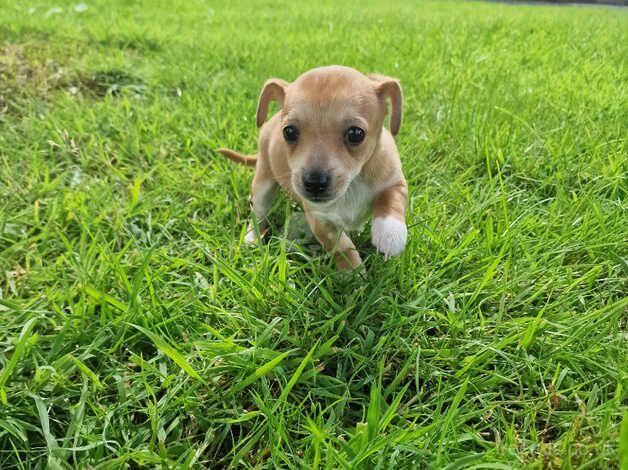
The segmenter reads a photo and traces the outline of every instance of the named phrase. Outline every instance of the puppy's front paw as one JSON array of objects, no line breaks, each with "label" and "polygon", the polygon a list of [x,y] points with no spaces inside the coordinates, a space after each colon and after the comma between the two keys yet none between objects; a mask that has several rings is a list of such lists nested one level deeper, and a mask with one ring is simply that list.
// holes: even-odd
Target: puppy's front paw
[{"label": "puppy's front paw", "polygon": [[405,223],[391,216],[385,217],[378,217],[373,220],[372,227],[372,243],[376,248],[380,252],[384,255],[386,259],[400,254],[403,250],[407,241],[407,228]]},{"label": "puppy's front paw", "polygon": [[350,271],[356,269],[362,265],[362,261],[360,256],[358,252],[354,249],[350,249],[343,252],[339,252],[335,254],[336,268],[340,271]]},{"label": "puppy's front paw", "polygon": [[266,227],[262,226],[259,227],[261,233],[258,235],[256,228],[252,222],[250,222],[247,228],[247,231],[244,238],[244,243],[249,246],[254,245],[259,245],[263,238],[266,232]]},{"label": "puppy's front paw", "polygon": [[259,239],[255,230],[251,230],[247,230],[247,231],[244,238],[244,243],[247,245],[258,245],[260,240]]}]

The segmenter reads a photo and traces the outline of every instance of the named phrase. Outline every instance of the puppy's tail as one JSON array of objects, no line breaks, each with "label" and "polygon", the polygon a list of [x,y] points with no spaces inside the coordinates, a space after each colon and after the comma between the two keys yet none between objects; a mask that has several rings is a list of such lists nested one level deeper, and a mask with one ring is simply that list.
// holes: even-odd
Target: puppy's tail
[{"label": "puppy's tail", "polygon": [[247,156],[232,150],[224,148],[220,148],[215,150],[216,151],[231,160],[239,164],[247,166],[255,166],[257,161],[258,157],[257,155],[251,155]]}]

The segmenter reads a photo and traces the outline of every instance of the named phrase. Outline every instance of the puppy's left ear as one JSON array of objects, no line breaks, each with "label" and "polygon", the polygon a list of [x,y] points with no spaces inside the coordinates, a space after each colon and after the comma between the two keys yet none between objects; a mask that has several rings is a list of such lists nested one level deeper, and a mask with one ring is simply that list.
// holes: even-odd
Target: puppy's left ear
[{"label": "puppy's left ear", "polygon": [[268,79],[263,87],[258,101],[258,105],[256,115],[256,123],[258,128],[262,127],[267,115],[270,101],[277,101],[281,107],[285,96],[285,90],[289,84],[285,81],[280,79]]},{"label": "puppy's left ear", "polygon": [[375,89],[378,97],[389,98],[391,102],[390,132],[394,137],[399,131],[402,118],[402,105],[403,100],[400,82],[396,79],[371,73],[368,77],[375,82]]}]

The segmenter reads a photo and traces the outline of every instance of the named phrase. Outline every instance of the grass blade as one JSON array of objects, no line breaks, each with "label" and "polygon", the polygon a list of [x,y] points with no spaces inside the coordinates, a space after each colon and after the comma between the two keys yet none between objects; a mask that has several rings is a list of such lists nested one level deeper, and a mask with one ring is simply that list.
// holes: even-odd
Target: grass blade
[{"label": "grass blade", "polygon": [[103,386],[98,377],[87,365],[73,355],[69,355],[69,357],[72,361],[82,373],[89,377],[96,387],[98,389],[102,389]]},{"label": "grass blade", "polygon": [[628,468],[628,411],[624,411],[623,418],[621,424],[620,432],[619,447],[619,454],[620,468],[624,469]]},{"label": "grass blade", "polygon": [[206,384],[205,380],[201,377],[187,361],[183,355],[172,346],[164,339],[158,335],[140,326],[128,323],[129,325],[141,332],[149,338],[153,342],[155,346],[171,359],[186,373],[193,378],[205,384]]},{"label": "grass blade", "polygon": [[[3,388],[23,354],[27,343],[30,338],[30,333],[34,327],[37,319],[34,317],[29,320],[25,323],[17,340],[14,351],[8,363],[0,374],[0,389],[4,392]],[[2,392],[2,401],[5,406],[7,405],[6,395]]]},{"label": "grass blade", "polygon": [[118,300],[114,297],[101,291],[91,286],[87,285],[84,288],[87,295],[101,302],[105,301],[104,302],[114,307],[122,312],[126,312],[128,310],[127,305],[122,302]]},{"label": "grass blade", "polygon": [[301,362],[292,376],[286,385],[283,389],[281,394],[277,401],[277,403],[274,408],[275,411],[286,399],[288,395],[294,386],[297,382],[303,371],[305,367],[310,360],[320,341],[317,341],[304,358]]},{"label": "grass blade", "polygon": [[238,383],[231,388],[231,393],[236,393],[254,382],[261,377],[265,375],[275,368],[278,364],[282,362],[287,356],[293,352],[292,350],[280,354],[268,362],[258,368],[250,375],[244,380]]}]

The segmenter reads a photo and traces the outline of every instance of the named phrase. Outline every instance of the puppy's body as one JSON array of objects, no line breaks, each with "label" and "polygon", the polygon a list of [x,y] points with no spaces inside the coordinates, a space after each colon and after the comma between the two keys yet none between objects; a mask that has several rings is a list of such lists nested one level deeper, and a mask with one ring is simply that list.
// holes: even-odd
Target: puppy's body
[{"label": "puppy's body", "polygon": [[[346,232],[361,228],[371,212],[374,216],[372,239],[374,246],[387,257],[398,255],[404,248],[407,236],[405,217],[407,190],[393,136],[398,131],[401,117],[401,90],[397,81],[383,77],[367,77],[350,68],[333,66],[315,69],[305,73],[291,84],[278,80],[269,80],[262,91],[258,106],[257,123],[260,128],[259,154],[256,160],[225,149],[218,150],[233,160],[246,164],[255,164],[256,170],[252,186],[252,210],[261,229],[265,227],[265,217],[279,185],[302,205],[313,233],[326,250],[335,253],[337,266],[342,270],[360,266],[361,260]],[[383,127],[387,97],[392,100],[391,132]],[[280,102],[281,110],[264,124],[270,99]],[[257,238],[254,224],[250,224],[245,241],[254,242]]]}]

